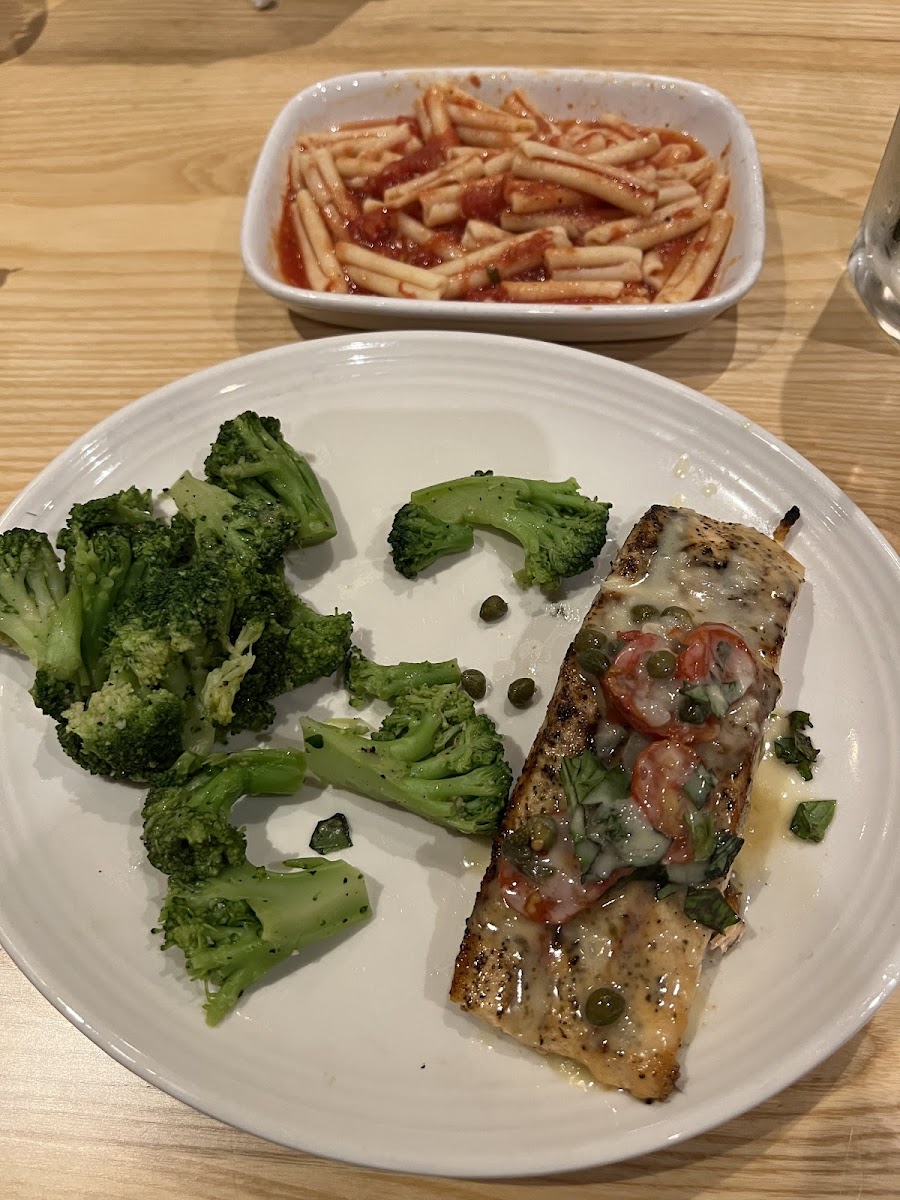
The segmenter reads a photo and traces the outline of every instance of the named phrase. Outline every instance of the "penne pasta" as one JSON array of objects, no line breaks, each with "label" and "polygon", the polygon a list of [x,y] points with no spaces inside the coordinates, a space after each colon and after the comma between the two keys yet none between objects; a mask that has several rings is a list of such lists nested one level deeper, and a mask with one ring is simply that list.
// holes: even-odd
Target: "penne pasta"
[{"label": "penne pasta", "polygon": [[366,292],[391,299],[468,300],[517,303],[622,304],[679,303],[709,292],[734,224],[726,208],[730,185],[726,165],[689,136],[665,127],[638,126],[616,113],[582,114],[545,112],[520,88],[503,95],[474,93],[448,79],[425,87],[404,115],[300,133],[290,155],[277,249],[282,276],[287,282],[321,291]]}]

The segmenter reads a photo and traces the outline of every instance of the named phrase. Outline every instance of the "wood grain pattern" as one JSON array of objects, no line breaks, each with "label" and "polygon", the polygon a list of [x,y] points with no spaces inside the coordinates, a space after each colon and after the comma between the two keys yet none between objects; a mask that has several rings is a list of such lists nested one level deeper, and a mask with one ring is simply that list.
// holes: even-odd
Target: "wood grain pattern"
[{"label": "wood grain pattern", "polygon": [[[760,143],[770,221],[766,265],[752,295],[706,330],[676,340],[609,347],[607,351],[701,389],[780,435],[839,484],[900,549],[900,350],[874,326],[847,284],[843,264],[895,112],[900,13],[894,0],[708,0],[654,0],[614,7],[576,0],[561,8],[541,1],[284,0],[265,14],[238,0],[5,0],[0,14],[0,504],[6,504],[52,457],[102,417],[165,382],[224,359],[329,330],[291,317],[244,279],[236,247],[243,196],[261,138],[286,98],[317,78],[352,70],[461,62],[654,70],[694,77],[726,92],[747,113]],[[390,1176],[321,1161],[272,1146],[201,1116],[131,1075],[67,1024],[0,952],[0,1160],[6,1194],[19,1200],[141,1199],[176,1196],[191,1200],[419,1197],[455,1200],[485,1195],[484,1183]],[[492,1197],[691,1200],[820,1197],[880,1198],[900,1195],[900,1000],[894,998],[866,1029],[814,1073],[757,1110],[689,1143],[622,1166],[550,1179],[490,1184]]]}]

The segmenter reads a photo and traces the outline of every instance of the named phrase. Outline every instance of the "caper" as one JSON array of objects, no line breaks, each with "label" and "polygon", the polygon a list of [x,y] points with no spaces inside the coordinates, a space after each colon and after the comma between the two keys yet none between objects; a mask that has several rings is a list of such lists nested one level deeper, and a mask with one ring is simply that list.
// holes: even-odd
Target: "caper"
[{"label": "caper", "polygon": [[586,1020],[594,1026],[605,1026],[615,1023],[622,1015],[625,1009],[625,998],[622,993],[614,989],[605,987],[596,989],[587,997],[582,1010]]},{"label": "caper", "polygon": [[658,679],[670,678],[675,672],[677,664],[677,659],[671,651],[663,649],[650,654],[646,660],[646,669],[651,678]]},{"label": "caper", "polygon": [[580,629],[574,639],[574,648],[578,654],[599,650],[603,650],[607,642],[607,636],[601,631],[588,625]]},{"label": "caper", "polygon": [[681,625],[689,626],[693,625],[693,617],[689,611],[682,607],[674,605],[670,605],[663,609],[662,616],[671,618]]},{"label": "caper", "polygon": [[525,827],[531,847],[536,852],[542,854],[549,850],[556,842],[558,834],[557,824],[553,817],[548,815],[537,815],[532,817],[526,822]]},{"label": "caper", "polygon": [[462,672],[460,681],[462,687],[472,699],[478,700],[483,699],[486,693],[486,677],[482,671],[475,669],[467,669]]},{"label": "caper", "polygon": [[576,659],[582,675],[599,677],[607,670],[610,660],[600,648],[585,649],[577,654]]},{"label": "caper", "polygon": [[528,677],[523,677],[512,682],[509,686],[507,694],[509,702],[517,708],[526,708],[534,698],[535,690],[534,680]]},{"label": "caper", "polygon": [[491,595],[484,600],[481,605],[479,611],[479,615],[482,620],[486,622],[493,622],[498,620],[504,616],[508,611],[508,606],[504,599],[498,595]]},{"label": "caper", "polygon": [[634,624],[641,624],[655,619],[660,615],[657,607],[649,604],[636,604],[630,608],[630,615],[631,619]]}]

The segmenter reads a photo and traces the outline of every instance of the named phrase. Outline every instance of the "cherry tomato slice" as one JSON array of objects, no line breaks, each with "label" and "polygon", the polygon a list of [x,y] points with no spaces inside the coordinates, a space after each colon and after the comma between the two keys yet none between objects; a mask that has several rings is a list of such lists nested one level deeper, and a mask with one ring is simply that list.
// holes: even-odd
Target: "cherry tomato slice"
[{"label": "cherry tomato slice", "polygon": [[625,644],[602,677],[600,682],[609,710],[622,715],[625,724],[653,738],[672,738],[685,742],[707,741],[715,736],[718,726],[717,720],[711,717],[701,724],[690,724],[679,719],[675,712],[676,695],[681,685],[677,673],[670,679],[659,679],[651,677],[646,667],[648,657],[658,650],[671,650],[671,642],[663,636],[639,631],[626,631],[617,635]]},{"label": "cherry tomato slice", "polygon": [[669,861],[688,861],[684,857],[673,858],[673,854],[681,855],[685,848],[681,843],[687,840],[688,849],[691,841],[686,836],[684,816],[692,802],[683,789],[685,784],[702,765],[699,757],[690,746],[678,741],[660,740],[651,743],[637,758],[632,776],[631,793],[633,799],[654,829],[674,840],[669,852]]},{"label": "cherry tomato slice", "polygon": [[757,673],[756,661],[743,639],[729,626],[713,623],[699,625],[680,637],[684,648],[677,658],[676,676],[692,684],[705,685],[712,683],[737,683],[741,688],[741,696],[756,683]]},{"label": "cherry tomato slice", "polygon": [[591,906],[607,891],[631,872],[628,868],[615,870],[606,880],[585,884],[558,869],[550,878],[538,882],[530,880],[501,854],[497,878],[504,900],[515,910],[536,923],[555,926],[563,924]]}]

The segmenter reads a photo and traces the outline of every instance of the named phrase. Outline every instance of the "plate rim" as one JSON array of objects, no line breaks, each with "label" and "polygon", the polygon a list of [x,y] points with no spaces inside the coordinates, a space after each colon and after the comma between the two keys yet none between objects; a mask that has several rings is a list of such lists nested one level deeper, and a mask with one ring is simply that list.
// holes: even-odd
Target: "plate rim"
[{"label": "plate rim", "polygon": [[[365,342],[376,355],[395,346],[440,341],[492,344],[499,349],[522,348],[522,339],[489,333],[446,330],[400,330],[385,332],[367,332],[285,344],[229,359],[178,377],[108,414],[61,451],[29,482],[0,515],[0,529],[5,529],[49,477],[78,458],[79,452],[92,439],[129,422],[133,415],[159,404],[181,389],[211,383],[257,364],[321,352],[338,357]],[[900,937],[898,933],[892,977],[880,974],[881,988],[869,987],[869,1003],[863,1011],[845,1012],[835,1021],[825,1054],[810,1047],[784,1058],[777,1073],[749,1099],[743,1098],[715,1113],[667,1136],[662,1142],[652,1136],[652,1125],[644,1126],[640,1136],[627,1135],[633,1145],[611,1157],[585,1158],[566,1170],[555,1166],[538,1172],[532,1167],[503,1172],[455,1166],[453,1178],[513,1179],[529,1175],[556,1175],[629,1160],[695,1138],[760,1105],[834,1055],[869,1020],[900,983]],[[719,415],[791,461],[831,500],[838,500],[850,519],[861,521],[900,582],[900,556],[878,527],[843,490],[800,453],[740,412],[680,382],[637,365],[576,347],[535,341],[529,345],[536,354],[571,361],[600,360],[602,369],[644,380]],[[140,1063],[122,1036],[103,1032],[74,1010],[32,963],[28,951],[6,933],[0,912],[0,945],[45,999],[102,1050],[133,1073],[202,1113],[259,1137],[308,1154],[322,1153],[272,1134],[250,1116],[234,1116],[228,1096],[208,1100],[160,1076],[146,1059]],[[440,1165],[433,1168],[384,1159],[378,1164],[365,1156],[355,1157],[350,1147],[335,1160],[381,1170],[449,1176]]]}]

